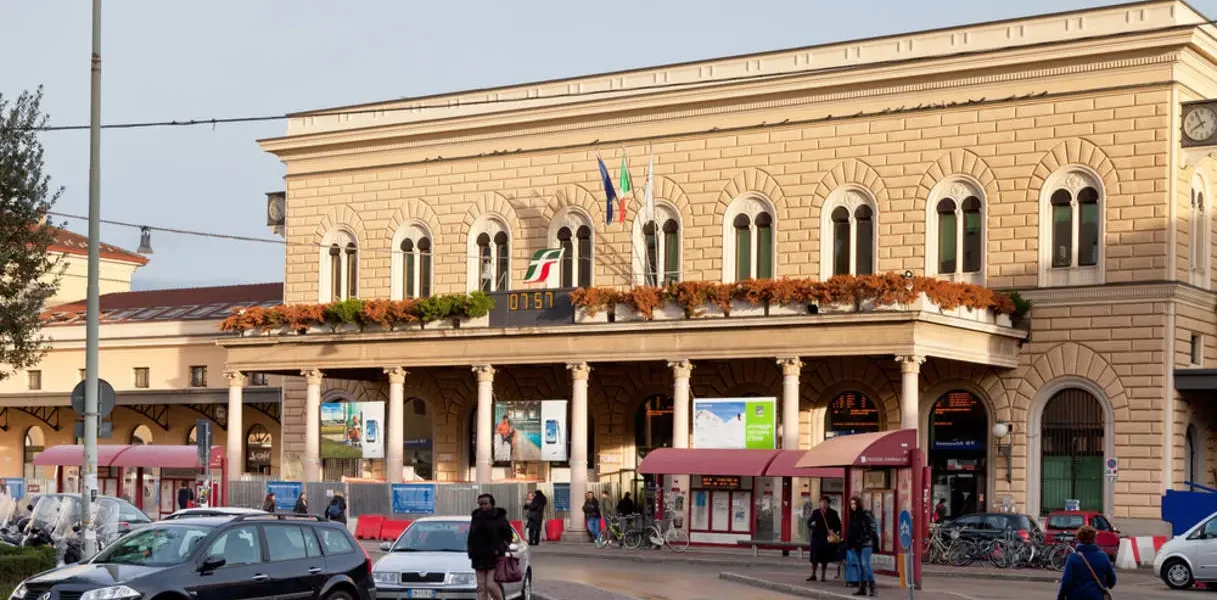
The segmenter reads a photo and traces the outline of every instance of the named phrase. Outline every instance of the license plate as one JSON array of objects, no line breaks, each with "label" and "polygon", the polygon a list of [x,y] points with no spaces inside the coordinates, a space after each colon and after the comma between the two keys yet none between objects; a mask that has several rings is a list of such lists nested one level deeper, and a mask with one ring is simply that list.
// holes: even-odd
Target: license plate
[{"label": "license plate", "polygon": [[408,589],[406,596],[408,598],[435,598],[435,590],[429,589]]}]

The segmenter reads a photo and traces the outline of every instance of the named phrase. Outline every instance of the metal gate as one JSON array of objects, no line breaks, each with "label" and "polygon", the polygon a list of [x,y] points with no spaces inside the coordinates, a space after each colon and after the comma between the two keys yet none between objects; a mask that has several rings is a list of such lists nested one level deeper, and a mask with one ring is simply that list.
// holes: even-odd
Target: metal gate
[{"label": "metal gate", "polygon": [[1104,419],[1101,404],[1089,393],[1080,389],[1067,389],[1055,394],[1045,406],[1042,427],[1042,448],[1041,513],[1064,509],[1066,499],[1079,500],[1081,510],[1103,511],[1104,507],[1103,463],[1104,459]]}]

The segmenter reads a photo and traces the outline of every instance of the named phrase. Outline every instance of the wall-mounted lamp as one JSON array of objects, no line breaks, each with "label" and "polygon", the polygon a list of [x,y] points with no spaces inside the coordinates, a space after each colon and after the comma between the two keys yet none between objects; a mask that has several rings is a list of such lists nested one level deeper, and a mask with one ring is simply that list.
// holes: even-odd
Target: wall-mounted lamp
[{"label": "wall-mounted lamp", "polygon": [[1013,439],[1012,435],[1013,428],[1011,424],[1004,422],[998,422],[993,426],[992,433],[997,443],[997,448],[999,455],[1005,456],[1006,462],[1006,479],[1008,483],[1012,483],[1012,451]]}]

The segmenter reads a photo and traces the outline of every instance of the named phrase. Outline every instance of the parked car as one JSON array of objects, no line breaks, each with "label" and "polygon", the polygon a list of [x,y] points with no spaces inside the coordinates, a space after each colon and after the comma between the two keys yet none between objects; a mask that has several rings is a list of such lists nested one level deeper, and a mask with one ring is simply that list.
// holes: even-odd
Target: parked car
[{"label": "parked car", "polygon": [[1045,534],[1047,541],[1052,542],[1059,538],[1065,540],[1072,541],[1077,529],[1085,525],[1089,525],[1097,529],[1096,544],[1108,554],[1110,558],[1114,562],[1119,546],[1119,532],[1102,513],[1088,511],[1054,511],[1049,514],[1046,521]]},{"label": "parked car", "polygon": [[190,598],[194,600],[226,600],[232,598],[288,598],[330,600],[376,600],[371,559],[345,527],[305,515],[251,514],[247,515],[188,518],[153,523],[114,542],[88,562],[41,573],[22,582],[12,593],[11,600],[36,600],[47,595],[61,599],[104,600],[135,600],[141,598]]},{"label": "parked car", "polygon": [[162,521],[174,520],[185,518],[192,518],[214,516],[237,516],[251,514],[270,514],[265,511],[258,509],[235,507],[213,507],[203,508],[188,508],[179,510],[164,517]]},{"label": "parked car", "polygon": [[1217,535],[1217,511],[1199,522],[1183,534],[1175,537],[1163,544],[1156,554],[1153,566],[1154,572],[1172,589],[1186,589],[1198,582],[1212,583],[1217,581]]},{"label": "parked car", "polygon": [[940,526],[944,534],[949,535],[958,530],[960,539],[975,540],[986,540],[1014,536],[1028,542],[1042,533],[1036,520],[1026,515],[1014,513],[976,513],[961,516]]},{"label": "parked car", "polygon": [[[381,550],[387,553],[373,567],[378,599],[401,600],[422,598],[467,599],[476,599],[476,586],[475,573],[468,555],[466,542],[472,518],[466,517],[427,517],[414,521],[394,542],[381,544]],[[518,559],[525,578],[522,582],[503,585],[506,599],[532,600],[532,573],[528,546],[513,529],[513,540],[508,550]]]}]

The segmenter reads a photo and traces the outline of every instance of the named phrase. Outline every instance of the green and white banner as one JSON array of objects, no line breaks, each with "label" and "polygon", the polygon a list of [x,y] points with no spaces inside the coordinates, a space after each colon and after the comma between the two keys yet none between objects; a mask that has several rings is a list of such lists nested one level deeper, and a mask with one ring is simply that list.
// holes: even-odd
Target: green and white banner
[{"label": "green and white banner", "polygon": [[693,423],[694,448],[745,449],[774,449],[776,445],[776,398],[772,397],[746,398],[695,399],[693,403],[694,416]]}]

